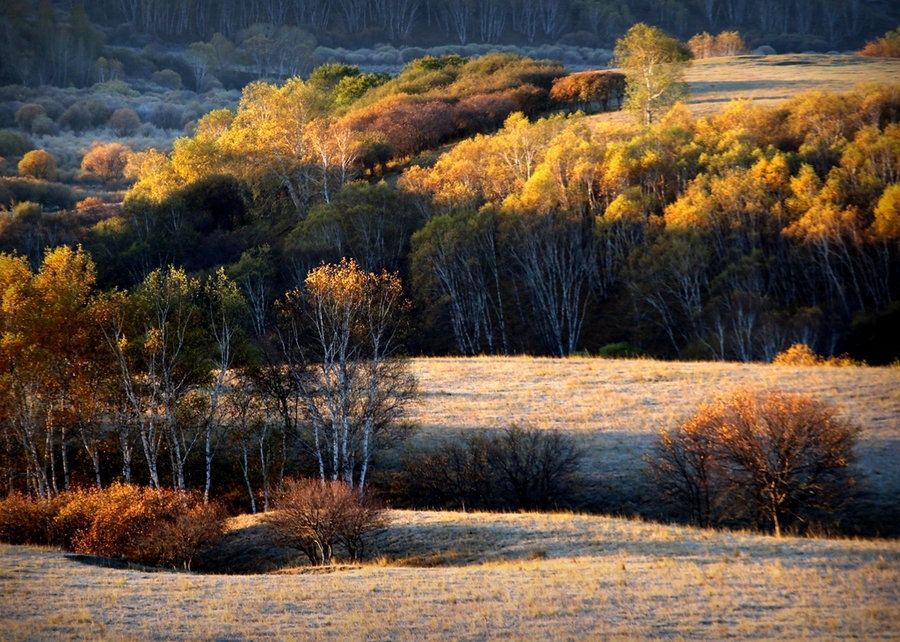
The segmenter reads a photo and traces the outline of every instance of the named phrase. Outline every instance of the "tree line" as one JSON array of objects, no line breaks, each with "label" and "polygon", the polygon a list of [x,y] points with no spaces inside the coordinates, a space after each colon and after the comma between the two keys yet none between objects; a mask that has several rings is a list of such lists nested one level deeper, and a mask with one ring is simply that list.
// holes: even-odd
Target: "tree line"
[{"label": "tree line", "polygon": [[417,386],[398,352],[407,308],[397,275],[364,272],[351,260],[310,270],[302,287],[291,290],[277,301],[277,323],[262,336],[254,335],[249,306],[239,284],[251,287],[258,275],[249,270],[233,279],[222,268],[201,281],[172,266],[153,271],[132,291],[96,289],[94,263],[84,250],[63,247],[48,251],[39,269],[33,274],[25,257],[0,254],[3,336],[0,345],[4,492],[22,491],[44,499],[81,486],[102,487],[112,479],[180,490],[201,489],[206,501],[213,492],[214,470],[226,476],[233,492],[242,482],[254,513],[258,497],[267,509],[272,487],[289,474],[307,473],[357,489],[361,496],[376,454],[410,434],[405,412]]},{"label": "tree line", "polygon": [[[242,67],[256,71],[259,78],[273,73],[283,77],[309,72],[316,46],[357,48],[387,43],[423,46],[476,42],[496,44],[554,42],[582,47],[609,47],[634,24],[643,21],[687,40],[693,33],[738,30],[755,46],[770,44],[779,52],[857,48],[881,33],[881,24],[895,24],[898,16],[892,8],[855,0],[797,0],[788,3],[772,0],[706,0],[702,2],[639,0],[366,0],[256,0],[249,2],[234,0],[96,0],[89,3],[53,3],[49,1],[11,0],[0,7],[0,79],[30,85],[82,86],[121,77],[134,54],[125,50],[139,33],[189,46],[177,71],[202,91],[206,74],[234,66],[238,49]],[[124,45],[116,52],[103,48],[108,40]]]}]

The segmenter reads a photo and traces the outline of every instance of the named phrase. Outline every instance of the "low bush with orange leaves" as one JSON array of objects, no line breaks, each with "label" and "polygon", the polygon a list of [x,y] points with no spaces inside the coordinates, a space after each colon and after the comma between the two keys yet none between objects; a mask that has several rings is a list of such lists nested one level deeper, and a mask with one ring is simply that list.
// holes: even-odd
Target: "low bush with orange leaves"
[{"label": "low bush with orange leaves", "polygon": [[859,55],[871,57],[890,58],[900,58],[900,26],[897,29],[887,32],[884,37],[880,38],[873,42],[867,42],[865,46],[859,53]]},{"label": "low bush with orange leaves", "polygon": [[835,356],[831,356],[826,358],[816,354],[809,346],[801,343],[795,343],[787,349],[776,355],[772,362],[773,365],[796,366],[819,366],[840,367],[865,366],[866,362],[854,360],[846,354]]},{"label": "low bush with orange leaves", "polygon": [[156,490],[127,484],[114,484],[106,489],[74,490],[49,499],[37,499],[19,494],[12,494],[0,501],[0,541],[7,543],[53,545],[79,553],[125,558],[142,565],[190,568],[195,555],[203,546],[219,539],[224,531],[225,515],[219,506],[204,504],[200,495],[165,489]]}]

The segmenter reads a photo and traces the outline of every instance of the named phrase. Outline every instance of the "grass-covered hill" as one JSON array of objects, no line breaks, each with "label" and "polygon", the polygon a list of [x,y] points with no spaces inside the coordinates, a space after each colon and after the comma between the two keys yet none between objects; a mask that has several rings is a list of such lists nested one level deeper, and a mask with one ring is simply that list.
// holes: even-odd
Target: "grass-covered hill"
[{"label": "grass-covered hill", "polygon": [[[11,641],[54,638],[205,640],[286,638],[303,639],[480,640],[691,639],[786,640],[895,639],[900,623],[900,550],[895,542],[812,539],[775,539],[744,533],[724,533],[580,515],[428,513],[392,512],[393,524],[379,537],[380,557],[372,563],[309,574],[308,567],[291,568],[289,559],[281,572],[261,575],[204,575],[105,568],[49,550],[0,546],[0,636]],[[232,525],[232,538],[254,526],[246,517]]]}]

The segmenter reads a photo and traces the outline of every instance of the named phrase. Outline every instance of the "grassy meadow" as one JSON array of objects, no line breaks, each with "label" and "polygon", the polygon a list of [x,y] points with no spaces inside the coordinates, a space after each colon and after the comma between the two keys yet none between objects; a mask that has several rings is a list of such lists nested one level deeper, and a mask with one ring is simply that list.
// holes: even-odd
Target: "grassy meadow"
[{"label": "grassy meadow", "polygon": [[641,475],[642,459],[660,428],[671,427],[694,412],[698,404],[737,387],[748,386],[805,392],[835,405],[841,414],[864,427],[856,449],[867,489],[866,511],[878,511],[877,519],[894,534],[900,525],[900,469],[895,465],[900,448],[900,368],[830,367],[793,367],[753,364],[581,358],[486,357],[469,359],[435,358],[413,360],[413,371],[420,381],[421,398],[412,415],[421,427],[413,448],[435,447],[446,434],[477,428],[502,428],[513,422],[543,428],[556,428],[575,435],[585,453],[581,472],[585,482],[579,501],[582,508],[593,511],[653,515],[654,492]]},{"label": "grassy meadow", "polygon": [[[0,638],[11,641],[43,639],[170,640],[342,639],[399,640],[783,639],[787,640],[900,639],[900,542],[781,538],[741,533],[724,533],[595,516],[520,514],[477,514],[393,511],[394,523],[377,541],[381,557],[363,566],[329,568],[314,574],[309,567],[286,568],[266,575],[203,575],[104,568],[81,563],[57,551],[0,545]],[[237,518],[245,530],[253,519]]]},{"label": "grassy meadow", "polygon": [[[767,56],[743,56],[694,60],[684,76],[692,92],[686,103],[693,117],[709,116],[719,111],[729,102],[735,100],[751,100],[757,104],[771,107],[806,91],[823,91],[842,93],[852,90],[860,83],[900,83],[900,60],[840,54],[786,54]],[[590,116],[593,121],[632,122],[633,115],[625,111]]]},{"label": "grassy meadow", "polygon": [[[95,561],[47,549],[0,545],[0,639],[209,640],[282,639],[463,640],[706,639],[900,639],[900,541],[774,537],[751,533],[704,530],[645,521],[580,514],[494,514],[394,510],[390,527],[376,537],[366,564],[312,569],[296,551],[271,547],[258,516],[233,517],[223,544],[203,561],[210,574],[104,568]],[[594,482],[582,492],[641,501],[640,459],[656,430],[691,412],[698,402],[739,385],[766,386],[806,391],[831,401],[865,427],[858,450],[878,507],[896,507],[898,477],[895,462],[900,436],[900,368],[778,367],[758,364],[680,363],[639,360],[496,358],[415,360],[411,363],[423,393],[413,413],[421,428],[413,447],[435,446],[448,433],[483,427],[502,427],[512,420],[571,432],[586,448],[582,473]]]}]

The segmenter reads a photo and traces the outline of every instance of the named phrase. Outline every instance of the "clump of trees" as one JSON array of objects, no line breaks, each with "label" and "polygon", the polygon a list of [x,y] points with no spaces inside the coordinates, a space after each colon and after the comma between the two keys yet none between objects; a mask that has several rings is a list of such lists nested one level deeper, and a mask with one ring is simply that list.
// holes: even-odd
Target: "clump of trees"
[{"label": "clump of trees", "polygon": [[474,431],[445,441],[433,451],[409,456],[405,464],[405,473],[410,495],[418,505],[466,510],[545,510],[562,508],[571,502],[578,483],[577,472],[582,454],[571,437],[557,430],[546,430],[513,424],[500,431]]},{"label": "clump of trees", "polygon": [[726,520],[746,520],[758,527],[768,528],[778,537],[787,529],[801,529],[825,522],[837,521],[857,487],[852,466],[855,459],[853,449],[860,427],[838,416],[831,405],[801,393],[739,389],[699,408],[696,414],[680,423],[676,428],[661,430],[650,460],[650,472],[662,492],[688,514],[692,522],[704,527]]},{"label": "clump of trees", "polygon": [[748,53],[749,49],[741,35],[736,31],[723,31],[715,37],[706,32],[694,36],[686,43],[694,59],[733,56]]},{"label": "clump of trees", "polygon": [[406,420],[406,409],[416,393],[416,383],[400,353],[408,306],[396,274],[364,272],[351,260],[310,270],[303,284],[278,301],[276,316],[266,303],[267,268],[253,251],[230,273],[221,268],[201,280],[172,265],[151,271],[133,291],[97,291],[94,263],[85,251],[64,246],[47,252],[35,273],[25,256],[0,254],[0,293],[4,339],[0,344],[2,459],[4,487],[48,500],[84,484],[102,488],[112,479],[144,483],[155,491],[169,485],[179,491],[200,487],[205,500],[222,491],[221,480],[244,485],[254,507],[259,494],[266,509],[272,483],[279,482],[289,470],[318,471],[321,481],[341,479],[361,495],[378,454],[404,440],[414,427]]},{"label": "clump of trees", "polygon": [[554,80],[550,95],[550,99],[556,104],[565,106],[573,111],[578,110],[588,113],[609,111],[611,107],[621,108],[624,100],[626,84],[624,74],[612,71],[590,71],[568,75]]}]

